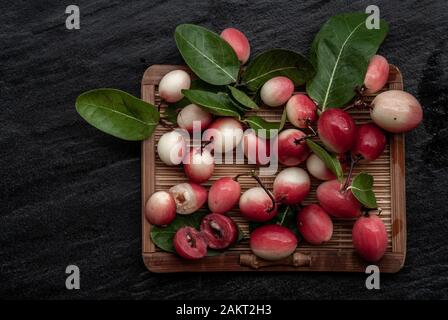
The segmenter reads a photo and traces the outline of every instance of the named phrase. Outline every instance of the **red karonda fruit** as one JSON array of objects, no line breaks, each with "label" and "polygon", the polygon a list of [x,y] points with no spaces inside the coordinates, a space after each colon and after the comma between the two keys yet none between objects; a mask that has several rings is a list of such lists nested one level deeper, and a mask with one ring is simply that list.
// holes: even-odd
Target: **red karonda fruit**
[{"label": "red karonda fruit", "polygon": [[230,177],[224,177],[219,179],[213,183],[209,190],[208,197],[208,206],[211,211],[215,213],[224,214],[231,210],[238,202],[240,198],[241,192],[241,188],[239,183],[234,179]]},{"label": "red karonda fruit", "polygon": [[201,183],[207,181],[212,176],[214,169],[215,165],[214,158],[208,150],[198,147],[196,148],[191,148],[189,154],[184,161],[184,170],[186,175],[190,181],[197,183]]},{"label": "red karonda fruit", "polygon": [[359,125],[357,129],[357,133],[354,146],[351,151],[354,158],[360,157],[362,162],[368,162],[376,160],[383,152],[387,143],[385,134],[383,132],[379,127],[371,123]]},{"label": "red karonda fruit", "polygon": [[243,140],[244,154],[247,159],[249,164],[253,164],[264,165],[268,164],[270,160],[270,141],[261,137],[257,136],[253,130],[246,130],[243,136]]},{"label": "red karonda fruit", "polygon": [[352,235],[352,240],[356,251],[361,257],[370,262],[378,262],[383,256],[387,247],[387,235],[386,228],[382,220],[376,215],[361,216],[353,226]]},{"label": "red karonda fruit", "polygon": [[298,129],[288,129],[283,131],[278,135],[274,144],[274,151],[277,144],[278,160],[281,164],[287,166],[296,166],[301,163],[307,158],[310,153],[310,150],[305,140],[306,134]]},{"label": "red karonda fruit", "polygon": [[195,212],[202,207],[207,200],[207,190],[203,187],[197,184],[193,183],[181,183],[174,186],[169,189],[169,192],[173,197],[176,203],[176,212],[184,215],[191,214]]},{"label": "red karonda fruit", "polygon": [[174,70],[169,72],[160,80],[158,89],[160,97],[167,102],[172,103],[179,101],[183,98],[182,89],[189,89],[191,84],[191,79],[189,75],[186,71],[182,70]]},{"label": "red karonda fruit", "polygon": [[242,32],[235,28],[227,28],[222,31],[220,36],[232,47],[241,63],[244,64],[248,61],[250,54],[250,45],[248,40],[246,36]]},{"label": "red karonda fruit", "polygon": [[423,115],[422,107],[416,98],[410,94],[406,92],[398,90],[389,90],[382,93],[375,97],[371,104],[371,117],[374,123],[386,131],[394,133],[400,133],[409,131],[417,127],[420,123],[422,121]]},{"label": "red karonda fruit", "polygon": [[323,209],[331,215],[337,218],[355,218],[361,216],[361,205],[357,199],[353,195],[351,190],[341,189],[341,183],[337,180],[331,180],[323,183],[319,185],[316,191],[316,195],[320,205]]},{"label": "red karonda fruit", "polygon": [[282,105],[286,103],[294,92],[294,85],[292,81],[288,78],[283,76],[277,76],[269,80],[263,85],[261,89],[260,94],[261,99],[265,105],[272,107],[277,107]]},{"label": "red karonda fruit", "polygon": [[293,167],[291,168],[287,168],[281,171],[276,177],[273,184],[273,193],[277,201],[288,205],[299,204],[309,194],[311,185],[310,177],[306,171],[300,168]]},{"label": "red karonda fruit", "polygon": [[198,126],[196,128],[201,131],[206,129],[211,123],[213,119],[211,114],[195,104],[189,104],[183,108],[178,114],[177,119],[177,123],[179,127],[186,130],[191,133],[193,133],[194,125]]},{"label": "red karonda fruit", "polygon": [[200,259],[206,256],[207,252],[207,242],[202,233],[191,227],[187,226],[179,229],[174,236],[173,241],[173,245],[176,251],[181,257],[189,260],[193,260]]},{"label": "red karonda fruit", "polygon": [[365,77],[364,81],[364,85],[370,93],[374,93],[380,90],[384,87],[387,82],[389,74],[389,64],[386,58],[380,55],[374,55],[370,60]]},{"label": "red karonda fruit", "polygon": [[151,224],[159,226],[167,225],[171,223],[175,219],[176,215],[176,204],[174,199],[171,194],[165,191],[158,191],[153,193],[146,203],[145,208],[145,214],[146,218]]},{"label": "red karonda fruit", "polygon": [[250,248],[255,255],[266,260],[279,260],[287,257],[293,253],[297,247],[298,240],[294,233],[289,228],[275,224],[258,227],[258,228],[253,231],[250,236]]},{"label": "red karonda fruit", "polygon": [[262,222],[267,221],[273,218],[277,213],[276,206],[273,202],[271,198],[262,187],[253,187],[244,192],[241,196],[239,202],[239,206],[241,214],[249,220],[254,221]]},{"label": "red karonda fruit", "polygon": [[343,153],[349,151],[353,146],[356,133],[356,126],[351,116],[346,112],[340,109],[328,109],[321,114],[318,120],[317,130],[320,139],[325,146],[331,151],[335,153]]},{"label": "red karonda fruit", "polygon": [[286,105],[287,118],[295,127],[302,128],[306,128],[312,124],[317,120],[317,108],[315,103],[307,96],[303,94],[296,94],[291,97],[288,101]]},{"label": "red karonda fruit", "polygon": [[228,247],[235,242],[238,236],[238,229],[236,223],[230,218],[220,214],[213,213],[206,215],[203,219],[200,227],[203,234],[207,241],[208,247],[215,249],[223,249]]},{"label": "red karonda fruit", "polygon": [[333,232],[333,224],[331,219],[327,212],[324,211],[319,205],[315,204],[311,204],[302,208],[299,212],[297,216],[297,223],[299,232],[308,243],[315,245],[321,244],[330,240],[332,236]]}]

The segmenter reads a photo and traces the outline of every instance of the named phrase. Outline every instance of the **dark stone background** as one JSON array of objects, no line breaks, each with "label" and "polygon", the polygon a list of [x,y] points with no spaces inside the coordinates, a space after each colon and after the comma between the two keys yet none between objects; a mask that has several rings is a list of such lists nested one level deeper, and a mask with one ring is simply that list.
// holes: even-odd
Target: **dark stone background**
[{"label": "dark stone background", "polygon": [[[447,1],[318,1],[123,1],[111,0],[45,1],[8,1],[1,2],[0,61],[0,132],[0,198],[0,298],[113,298],[152,299],[231,298],[238,299],[261,298],[293,299],[302,298],[448,298],[448,230],[447,223],[448,155],[447,102],[448,98]],[[364,288],[365,274],[258,274],[252,273],[151,275],[144,267],[140,254],[140,144],[124,142],[104,134],[86,124],[76,113],[73,102],[82,91],[99,87],[121,88],[139,97],[141,76],[149,65],[159,63],[182,63],[173,38],[175,25],[185,22],[200,24],[217,31],[229,26],[236,26],[247,34],[254,54],[273,47],[285,47],[306,53],[314,35],[331,15],[345,11],[364,10],[368,4],[379,4],[383,18],[390,22],[390,34],[381,49],[382,53],[403,72],[406,89],[418,97],[424,107],[424,123],[406,137],[408,252],[404,269],[396,275],[382,275],[381,291],[369,291]],[[81,268],[81,291],[65,290],[65,266],[75,264]],[[65,30],[65,6],[74,3],[81,8],[81,30]]]}]

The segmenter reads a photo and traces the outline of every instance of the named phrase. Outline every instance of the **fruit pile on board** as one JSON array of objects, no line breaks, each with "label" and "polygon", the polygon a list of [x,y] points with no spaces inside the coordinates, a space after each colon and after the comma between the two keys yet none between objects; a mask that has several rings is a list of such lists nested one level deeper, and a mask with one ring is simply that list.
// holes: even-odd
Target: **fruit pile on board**
[{"label": "fruit pile on board", "polygon": [[[220,253],[241,239],[242,235],[237,223],[226,214],[235,207],[254,226],[248,236],[251,250],[260,258],[274,260],[286,258],[296,250],[299,236],[309,244],[317,246],[330,240],[333,233],[333,219],[350,219],[354,221],[352,233],[353,245],[360,256],[371,263],[379,261],[387,249],[387,233],[372,188],[374,178],[365,171],[352,178],[353,169],[357,164],[375,161],[384,151],[387,141],[386,134],[407,132],[418,126],[423,116],[421,105],[411,94],[396,90],[383,91],[370,103],[366,102],[365,95],[380,92],[388,81],[389,62],[376,52],[388,32],[388,24],[381,19],[377,28],[368,28],[366,21],[368,15],[361,13],[348,13],[332,17],[320,30],[312,44],[308,58],[294,51],[275,49],[263,52],[250,61],[250,45],[246,35],[234,28],[226,29],[219,35],[202,27],[186,24],[177,27],[175,33],[176,44],[183,58],[197,78],[192,79],[185,70],[172,70],[161,79],[158,90],[163,105],[167,105],[163,114],[159,115],[160,106],[154,106],[119,90],[103,89],[89,91],[77,97],[76,108],[82,117],[100,130],[126,140],[141,140],[150,136],[159,122],[173,129],[160,136],[156,150],[161,161],[168,166],[182,166],[189,181],[172,186],[169,190],[152,193],[145,205],[146,218],[152,224],[151,235],[153,242],[162,250],[173,252],[186,259],[197,259]],[[264,185],[256,171],[217,179],[208,190],[201,185],[213,176],[216,158],[233,152],[238,148],[242,149],[248,163],[257,164],[260,168],[276,161],[286,168],[276,173],[271,191]],[[369,109],[372,122],[357,126],[347,110],[351,108]],[[270,122],[255,114],[260,106],[278,109],[283,115],[280,122]],[[311,184],[310,175],[323,182],[316,189],[318,203],[302,206],[302,202],[310,192]],[[259,185],[241,193],[240,176],[252,177]],[[286,212],[294,213],[294,227],[283,224]],[[197,211],[204,207],[208,208],[208,215]],[[283,129],[287,120],[294,128]],[[193,136],[200,136],[200,143],[194,143]],[[299,164],[305,164],[306,170],[299,168]],[[318,136],[320,143],[313,141]]]}]

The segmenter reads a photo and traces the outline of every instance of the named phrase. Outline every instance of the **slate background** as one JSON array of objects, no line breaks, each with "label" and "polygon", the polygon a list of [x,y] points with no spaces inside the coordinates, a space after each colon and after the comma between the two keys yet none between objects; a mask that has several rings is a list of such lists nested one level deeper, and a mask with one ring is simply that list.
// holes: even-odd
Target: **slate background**
[{"label": "slate background", "polygon": [[[159,299],[228,298],[241,299],[356,298],[369,299],[392,298],[448,298],[448,222],[446,204],[448,181],[447,105],[448,71],[447,64],[448,2],[444,1],[305,1],[158,1],[77,0],[81,13],[81,30],[65,30],[65,8],[74,1],[7,1],[0,3],[2,27],[0,33],[0,95],[1,99],[0,136],[0,298],[74,299],[103,298]],[[405,268],[397,275],[382,275],[381,291],[372,292],[364,288],[364,274],[231,274],[186,274],[164,275],[151,274],[144,267],[140,254],[140,148],[138,143],[124,142],[108,136],[87,125],[75,112],[74,103],[76,96],[86,90],[99,87],[115,87],[140,96],[140,81],[145,69],[153,63],[182,63],[173,38],[175,25],[185,22],[200,24],[217,31],[233,25],[247,33],[254,54],[273,47],[291,48],[306,53],[314,35],[331,15],[344,11],[363,10],[370,4],[378,4],[382,15],[391,25],[390,33],[381,50],[391,62],[399,66],[404,76],[406,89],[417,96],[424,106],[424,123],[406,137],[408,252]],[[65,266],[75,264],[81,268],[81,291],[65,290]]]}]

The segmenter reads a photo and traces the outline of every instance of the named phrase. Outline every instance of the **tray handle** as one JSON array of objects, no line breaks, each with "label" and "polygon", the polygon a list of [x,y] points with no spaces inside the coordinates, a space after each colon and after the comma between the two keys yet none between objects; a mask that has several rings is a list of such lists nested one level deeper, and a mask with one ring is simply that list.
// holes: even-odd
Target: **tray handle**
[{"label": "tray handle", "polygon": [[240,254],[240,265],[250,267],[254,269],[257,269],[265,267],[274,266],[279,266],[283,265],[297,267],[311,267],[311,256],[306,254],[296,252],[292,255],[291,255],[286,258],[276,261],[270,261],[262,259],[253,254]]}]

